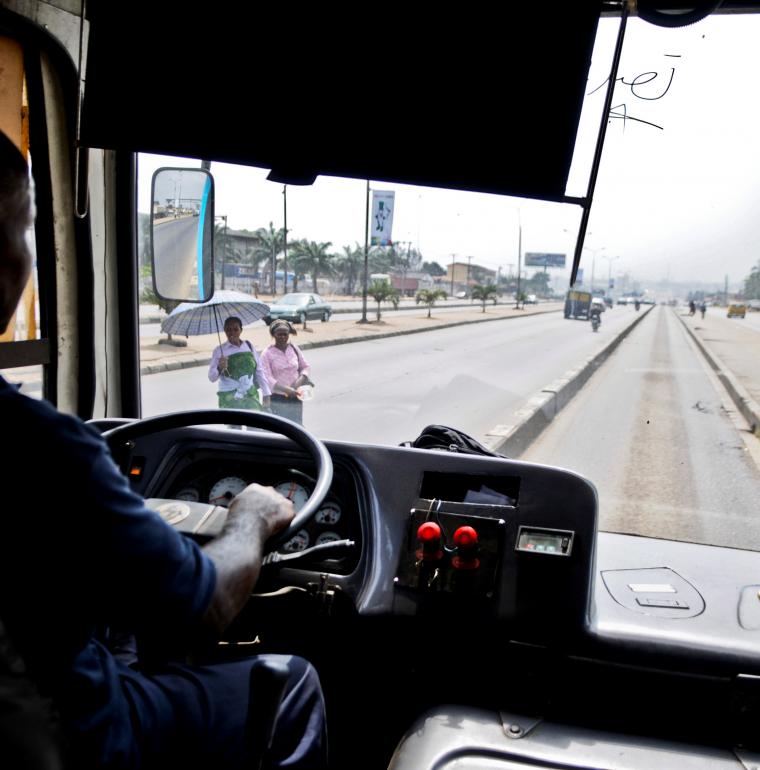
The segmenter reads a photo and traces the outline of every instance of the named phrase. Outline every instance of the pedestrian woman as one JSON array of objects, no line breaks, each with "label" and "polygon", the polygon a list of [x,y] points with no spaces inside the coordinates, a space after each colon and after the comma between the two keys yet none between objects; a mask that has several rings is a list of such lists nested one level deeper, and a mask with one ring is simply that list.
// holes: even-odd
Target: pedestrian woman
[{"label": "pedestrian woman", "polygon": [[262,368],[260,357],[250,342],[241,340],[242,322],[238,317],[228,317],[224,323],[224,331],[228,341],[214,349],[207,376],[211,382],[218,382],[218,403],[220,408],[231,408],[257,410],[268,407],[271,391],[268,380]]},{"label": "pedestrian woman", "polygon": [[288,321],[276,320],[271,323],[269,330],[275,342],[263,352],[261,357],[262,367],[268,379],[272,392],[270,403],[272,413],[289,419],[300,424],[303,422],[303,406],[298,389],[307,384],[311,384],[309,377],[310,368],[299,349],[289,341],[289,336],[297,333],[295,329]]}]

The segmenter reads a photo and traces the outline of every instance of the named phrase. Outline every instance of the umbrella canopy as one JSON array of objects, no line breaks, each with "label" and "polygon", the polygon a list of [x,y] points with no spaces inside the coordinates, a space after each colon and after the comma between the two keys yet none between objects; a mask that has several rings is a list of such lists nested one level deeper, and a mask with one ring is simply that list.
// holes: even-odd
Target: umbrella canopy
[{"label": "umbrella canopy", "polygon": [[181,303],[162,322],[161,329],[163,333],[190,336],[218,333],[223,329],[225,320],[231,316],[239,317],[244,326],[267,317],[270,307],[265,303],[250,295],[241,292],[229,290],[216,290],[211,300],[201,304],[193,303]]}]

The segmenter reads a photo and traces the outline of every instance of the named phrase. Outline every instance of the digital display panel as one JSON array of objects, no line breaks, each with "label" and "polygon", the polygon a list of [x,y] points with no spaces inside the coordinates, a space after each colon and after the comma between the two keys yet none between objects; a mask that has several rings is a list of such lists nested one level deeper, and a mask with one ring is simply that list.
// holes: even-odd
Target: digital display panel
[{"label": "digital display panel", "polygon": [[564,556],[568,556],[572,550],[573,533],[568,531],[560,531],[521,527],[519,531],[516,550],[527,552],[540,553]]}]

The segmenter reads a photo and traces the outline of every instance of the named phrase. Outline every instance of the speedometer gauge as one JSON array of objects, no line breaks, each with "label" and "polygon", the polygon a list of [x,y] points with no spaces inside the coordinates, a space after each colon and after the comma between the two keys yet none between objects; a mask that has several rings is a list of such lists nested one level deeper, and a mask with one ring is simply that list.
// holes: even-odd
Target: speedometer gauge
[{"label": "speedometer gauge", "polygon": [[234,497],[245,489],[247,485],[243,479],[236,477],[225,477],[216,482],[209,492],[209,503],[220,506],[227,507],[232,499]]},{"label": "speedometer gauge", "polygon": [[197,489],[190,487],[186,487],[181,490],[172,496],[175,498],[173,499],[193,502],[198,502],[200,499],[200,494]]},{"label": "speedometer gauge", "polygon": [[282,495],[290,500],[293,504],[295,512],[299,511],[307,501],[309,496],[309,491],[303,486],[293,481],[287,481],[276,485],[274,489]]},{"label": "speedometer gauge", "polygon": [[281,550],[288,552],[299,552],[304,550],[308,547],[310,540],[309,534],[305,531],[301,530],[291,539],[282,545]]},{"label": "speedometer gauge", "polygon": [[341,540],[341,536],[337,532],[328,531],[320,534],[316,541],[315,545],[320,545]]},{"label": "speedometer gauge", "polygon": [[315,516],[315,522],[322,524],[335,524],[341,519],[341,507],[335,503],[328,503],[321,507],[317,512]]}]

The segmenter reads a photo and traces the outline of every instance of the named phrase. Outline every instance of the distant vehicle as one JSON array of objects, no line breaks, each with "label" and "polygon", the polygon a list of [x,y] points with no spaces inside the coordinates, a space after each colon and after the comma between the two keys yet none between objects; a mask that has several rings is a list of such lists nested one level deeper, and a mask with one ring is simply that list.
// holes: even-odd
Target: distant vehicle
[{"label": "distant vehicle", "polygon": [[746,305],[742,303],[731,303],[728,307],[727,313],[727,317],[730,318],[734,317],[745,318],[746,314]]},{"label": "distant vehicle", "polygon": [[269,315],[264,319],[268,324],[275,320],[282,319],[303,324],[309,319],[318,319],[327,322],[332,314],[332,306],[323,299],[320,295],[312,293],[293,293],[282,296],[271,305]]},{"label": "distant vehicle", "polygon": [[747,302],[747,309],[753,311],[760,311],[760,299],[752,299]]},{"label": "distant vehicle", "polygon": [[468,292],[466,291],[458,291],[460,292],[456,292],[454,296],[459,299],[464,299],[468,298]]},{"label": "distant vehicle", "polygon": [[603,297],[593,297],[590,310],[593,312],[596,309],[598,309],[599,313],[606,311],[606,303]]},{"label": "distant vehicle", "polygon": [[614,304],[613,299],[612,297],[608,296],[604,296],[603,300],[606,307],[611,308],[612,308]]},{"label": "distant vehicle", "polygon": [[538,300],[535,294],[528,294],[525,299],[524,304],[538,304]]},{"label": "distant vehicle", "polygon": [[572,289],[567,292],[565,301],[564,314],[565,319],[571,317],[588,319],[592,298],[592,294],[587,291]]}]

